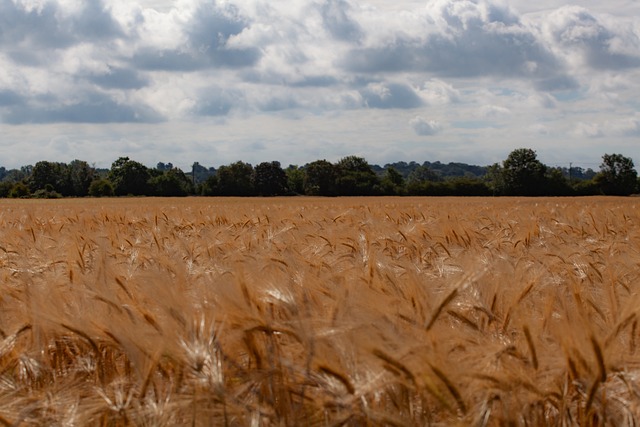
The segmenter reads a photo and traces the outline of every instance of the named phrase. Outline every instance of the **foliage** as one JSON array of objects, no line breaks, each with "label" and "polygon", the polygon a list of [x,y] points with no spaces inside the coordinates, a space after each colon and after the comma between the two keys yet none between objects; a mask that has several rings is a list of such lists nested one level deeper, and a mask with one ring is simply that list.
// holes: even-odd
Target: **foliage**
[{"label": "foliage", "polygon": [[186,196],[194,193],[193,183],[180,168],[171,168],[173,169],[166,170],[160,175],[150,178],[148,182],[153,195],[161,197],[179,197]]},{"label": "foliage", "polygon": [[286,173],[281,167],[280,163],[276,161],[264,162],[256,165],[253,171],[252,180],[255,193],[260,196],[281,196],[289,194],[288,183],[288,177]]},{"label": "foliage", "polygon": [[90,184],[89,188],[88,195],[92,197],[114,197],[115,193],[113,186],[109,180],[105,179],[96,179]]},{"label": "foliage", "polygon": [[302,195],[305,193],[304,186],[305,177],[305,173],[304,169],[294,165],[290,165],[285,171],[287,178],[287,186],[292,194],[297,195]]},{"label": "foliage", "polygon": [[488,196],[492,195],[492,191],[485,181],[479,178],[472,177],[466,176],[468,177],[458,177],[447,180],[445,183],[450,190],[447,195],[452,196]]},{"label": "foliage", "polygon": [[341,159],[335,166],[335,187],[338,195],[343,196],[367,196],[380,194],[380,182],[377,176],[371,167],[364,158],[356,156],[348,156]]},{"label": "foliage", "polygon": [[409,175],[406,182],[406,187],[408,195],[437,196],[444,195],[443,186],[436,184],[442,181],[441,177],[427,166],[422,165],[415,168]]},{"label": "foliage", "polygon": [[44,190],[46,186],[51,186],[54,191],[67,194],[66,165],[62,163],[43,161],[41,161],[36,163],[32,170],[30,177],[28,181],[31,192],[34,192],[38,190]]},{"label": "foliage", "polygon": [[211,181],[216,185],[212,188],[213,195],[222,196],[251,196],[255,195],[252,179],[253,173],[253,168],[251,164],[240,161],[221,167],[216,171],[216,179]]},{"label": "foliage", "polygon": [[304,188],[305,194],[313,196],[336,196],[336,180],[337,174],[336,167],[331,163],[326,160],[317,160],[305,166],[305,173]]},{"label": "foliage", "polygon": [[393,167],[388,167],[385,171],[382,179],[380,184],[383,195],[403,195],[405,191],[404,189],[405,181],[402,175]]},{"label": "foliage", "polygon": [[7,181],[0,181],[0,198],[5,198],[9,197],[9,195],[14,185],[14,183]]},{"label": "foliage", "polygon": [[87,195],[89,186],[94,176],[94,169],[87,162],[79,160],[74,160],[68,164],[56,162],[40,161],[32,168],[31,173],[28,179],[30,190],[34,193],[34,197],[46,197],[47,190],[38,192],[38,190],[46,190],[47,185],[53,187],[54,192],[66,197],[83,197]]},{"label": "foliage", "polygon": [[[382,167],[370,164],[362,157],[346,156],[334,164],[326,160],[318,160],[301,167],[290,165],[285,171],[277,161],[259,163],[255,168],[250,164],[240,161],[218,168],[207,168],[195,162],[190,173],[184,173],[170,163],[159,162],[155,168],[149,168],[124,156],[113,162],[111,169],[96,169],[84,161],[75,160],[68,164],[44,161],[17,169],[8,170],[0,167],[0,173],[4,178],[1,182],[7,182],[0,191],[0,198],[9,196],[15,183],[22,182],[29,186],[27,194],[37,197],[53,196],[57,193],[65,197],[79,197],[103,194],[100,186],[106,185],[98,180],[91,194],[89,185],[99,179],[108,179],[116,195],[183,196],[193,194],[208,196],[281,196],[286,195],[341,196],[402,195],[427,196],[553,196],[628,195],[639,190],[640,184],[632,159],[618,154],[605,154],[599,173],[579,167],[548,167],[538,160],[536,152],[526,147],[512,151],[503,162],[484,167],[459,163],[423,162],[396,162]],[[27,197],[22,189],[13,193]],[[109,195],[109,190],[105,189],[104,194]],[[50,185],[53,191],[45,190]]]},{"label": "foliage", "polygon": [[10,192],[9,193],[9,197],[12,198],[23,198],[28,197],[31,193],[29,188],[25,183],[21,182],[16,182],[13,186]]},{"label": "foliage", "polygon": [[504,194],[505,190],[504,178],[502,164],[496,163],[487,168],[487,172],[483,179],[490,191],[492,196],[499,196]]},{"label": "foliage", "polygon": [[151,177],[150,173],[147,167],[140,163],[129,159],[128,157],[121,157],[113,162],[112,166],[109,172],[108,178],[114,188],[115,195],[119,196],[128,195],[150,195],[150,186],[148,182]]},{"label": "foliage", "polygon": [[544,188],[541,192],[542,195],[553,196],[569,196],[574,195],[575,191],[571,186],[569,180],[564,175],[562,169],[558,168],[547,168],[544,181],[545,181]]},{"label": "foliage", "polygon": [[633,160],[620,154],[605,154],[598,175],[594,178],[604,194],[611,195],[628,195],[637,191],[638,184],[637,180],[638,176],[634,166]]},{"label": "foliage", "polygon": [[539,196],[545,194],[545,182],[546,166],[539,161],[535,151],[531,149],[522,148],[512,151],[502,165],[503,176],[504,194],[512,196]]}]

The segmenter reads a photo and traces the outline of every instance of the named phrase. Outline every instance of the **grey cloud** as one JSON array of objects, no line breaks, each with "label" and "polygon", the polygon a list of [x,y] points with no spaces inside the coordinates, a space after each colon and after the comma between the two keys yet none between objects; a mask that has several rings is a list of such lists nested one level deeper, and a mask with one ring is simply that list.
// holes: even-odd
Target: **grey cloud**
[{"label": "grey cloud", "polygon": [[23,98],[17,93],[13,91],[9,90],[0,90],[0,106],[12,106],[19,105],[23,103]]},{"label": "grey cloud", "polygon": [[234,68],[238,68],[253,65],[260,57],[260,51],[255,48],[232,48],[228,44],[231,37],[239,34],[250,25],[249,21],[240,16],[239,12],[232,6],[223,7],[207,3],[201,5],[194,15],[194,21],[190,23],[187,34],[192,48],[209,58],[213,65]]},{"label": "grey cloud", "polygon": [[122,37],[124,34],[118,23],[113,18],[110,13],[106,10],[102,0],[85,0],[84,7],[79,15],[74,17],[72,21],[73,29],[73,33],[80,37],[81,41],[92,40],[102,40]]},{"label": "grey cloud", "polygon": [[322,4],[320,11],[324,25],[331,35],[337,39],[353,42],[359,40],[362,35],[362,31],[359,25],[349,16],[348,12],[350,8],[349,4],[344,0],[328,0]]},{"label": "grey cloud", "polygon": [[291,83],[291,86],[298,87],[328,87],[333,86],[339,83],[339,80],[336,78],[331,76],[317,75],[310,76],[304,76],[301,80],[297,81]]},{"label": "grey cloud", "polygon": [[255,48],[236,48],[229,46],[230,38],[241,33],[249,25],[249,21],[240,16],[238,11],[232,6],[221,6],[207,3],[201,5],[193,14],[194,18],[186,24],[184,30],[187,37],[187,43],[178,49],[160,49],[146,48],[138,50],[132,57],[131,62],[134,67],[153,71],[196,71],[214,67],[225,68],[241,68],[250,66],[256,63],[260,57],[260,51]]},{"label": "grey cloud", "polygon": [[61,12],[58,5],[54,2],[46,2],[40,7],[35,7],[29,10],[22,4],[8,0],[0,0],[0,44],[11,47],[19,46],[23,48],[29,47],[38,48],[64,48],[80,42],[93,41],[122,37],[123,33],[120,27],[105,8],[101,0],[91,0],[83,2],[83,8],[80,14],[68,16]]},{"label": "grey cloud", "polygon": [[155,49],[142,49],[133,56],[132,62],[135,67],[151,71],[195,71],[203,68],[208,64],[203,59],[189,52],[172,50],[156,50]]},{"label": "grey cloud", "polygon": [[339,79],[333,76],[327,75],[306,75],[300,74],[293,77],[272,70],[264,71],[249,69],[239,74],[243,81],[254,83],[276,85],[284,85],[294,87],[328,87],[336,85],[340,83]]},{"label": "grey cloud", "polygon": [[395,108],[402,109],[409,109],[419,107],[423,105],[422,101],[412,88],[406,85],[397,83],[386,83],[384,84],[372,84],[361,90],[360,93],[366,105],[371,108],[384,109],[391,109]]},{"label": "grey cloud", "polygon": [[148,79],[142,76],[134,70],[123,68],[109,67],[109,71],[102,74],[95,74],[88,77],[88,80],[97,85],[105,89],[139,89],[148,85],[149,83]]},{"label": "grey cloud", "polygon": [[[637,35],[630,32],[626,32],[622,29],[609,29],[587,10],[576,6],[567,6],[558,10],[551,15],[546,25],[546,29],[551,35],[553,41],[571,52],[577,51],[582,53],[587,64],[596,69],[620,69],[640,66],[640,41]],[[614,49],[614,45],[624,48],[626,52]]]},{"label": "grey cloud", "polygon": [[416,134],[422,136],[431,136],[435,135],[439,133],[441,129],[441,125],[437,122],[432,120],[428,120],[422,117],[417,116],[409,122]]},{"label": "grey cloud", "polygon": [[[425,33],[408,36],[400,33],[386,44],[353,48],[343,59],[341,64],[346,70],[367,73],[408,71],[433,73],[439,76],[462,77],[502,76],[520,78],[537,78],[563,74],[563,66],[549,49],[507,9],[489,6],[489,13],[484,15],[477,10],[478,6],[472,2],[452,2],[442,1],[430,11],[435,22],[445,21],[448,25],[439,31],[433,32],[433,26],[425,24]],[[458,9],[452,6],[463,3],[467,8]]]},{"label": "grey cloud", "polygon": [[7,52],[8,57],[17,64],[22,65],[37,67],[47,63],[51,54],[44,54],[40,51],[35,50],[33,51],[29,51],[12,49],[8,49]]},{"label": "grey cloud", "polygon": [[242,101],[244,97],[243,94],[238,91],[232,90],[224,90],[218,87],[208,88],[201,96],[201,98],[195,110],[196,114],[207,116],[222,116],[228,114],[235,105]]},{"label": "grey cloud", "polygon": [[407,40],[400,40],[393,44],[381,47],[353,49],[342,63],[351,71],[362,72],[429,71],[441,76],[456,77],[475,77],[493,75],[514,77],[553,74],[560,72],[560,66],[554,56],[535,40],[532,35],[517,31],[506,33],[488,32],[480,28],[475,28],[458,35],[453,39],[443,35],[429,36],[426,42]]},{"label": "grey cloud", "polygon": [[74,37],[68,25],[61,25],[57,17],[58,11],[57,5],[52,2],[47,2],[39,9],[27,10],[18,3],[10,0],[0,0],[0,44],[7,46],[14,46],[20,44],[25,44],[40,47],[64,47],[73,44]]},{"label": "grey cloud", "polygon": [[565,75],[560,75],[544,79],[541,79],[535,82],[535,88],[542,91],[549,92],[571,90],[577,90],[580,86],[576,79],[572,77]]},{"label": "grey cloud", "polygon": [[288,96],[272,96],[261,102],[259,102],[259,106],[260,110],[270,112],[280,111],[292,109],[298,107],[299,105],[298,101],[292,96]]},{"label": "grey cloud", "polygon": [[44,123],[64,122],[73,123],[154,123],[162,121],[162,117],[150,107],[139,105],[126,105],[118,103],[103,94],[95,93],[88,96],[86,100],[68,104],[46,105],[25,105],[9,109],[7,113],[2,115],[4,122],[11,124]]}]

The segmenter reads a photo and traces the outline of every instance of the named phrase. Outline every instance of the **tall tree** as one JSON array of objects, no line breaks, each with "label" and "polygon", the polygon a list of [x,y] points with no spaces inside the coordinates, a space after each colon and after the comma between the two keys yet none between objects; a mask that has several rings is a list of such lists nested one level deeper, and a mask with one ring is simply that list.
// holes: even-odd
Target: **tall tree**
[{"label": "tall tree", "polygon": [[606,154],[602,157],[603,161],[600,167],[600,171],[595,179],[604,194],[613,195],[628,195],[634,193],[637,189],[638,181],[637,183],[638,176],[634,166],[633,160],[620,154]]},{"label": "tall tree", "polygon": [[228,165],[222,166],[217,170],[216,177],[216,187],[213,191],[213,195],[228,196],[252,196],[255,194],[252,181],[253,169],[252,165],[241,161]]},{"label": "tall tree", "polygon": [[150,187],[148,182],[151,176],[147,167],[140,163],[129,159],[129,157],[121,157],[114,161],[108,175],[109,181],[113,184],[115,195],[121,196],[124,195],[148,195],[150,192]]},{"label": "tall tree", "polygon": [[304,186],[305,194],[316,196],[336,196],[336,169],[333,164],[326,160],[317,160],[305,166],[305,175]]},{"label": "tall tree", "polygon": [[305,194],[304,185],[305,173],[304,169],[299,167],[295,165],[290,165],[285,171],[287,178],[287,185],[290,192],[294,194]]},{"label": "tall tree", "polygon": [[32,169],[29,181],[29,186],[32,193],[38,190],[43,190],[48,186],[52,187],[53,191],[65,195],[69,195],[66,187],[67,175],[67,165],[63,163],[59,163],[46,161],[38,161]]},{"label": "tall tree", "polygon": [[85,161],[79,160],[76,159],[69,163],[66,168],[67,174],[67,187],[70,195],[78,197],[86,197],[89,193],[89,188],[95,176],[95,169]]},{"label": "tall tree", "polygon": [[286,195],[288,192],[288,180],[286,172],[282,168],[278,161],[274,161],[270,162],[264,162],[255,166],[253,173],[253,182],[256,193],[261,196],[277,196]]},{"label": "tall tree", "polygon": [[425,164],[416,167],[411,171],[407,179],[406,189],[409,195],[441,195],[442,186],[436,184],[443,180],[441,177],[429,167]]},{"label": "tall tree", "polygon": [[153,177],[148,181],[152,194],[161,197],[177,197],[186,196],[194,192],[194,187],[190,178],[179,168],[173,168],[165,171],[163,174]]},{"label": "tall tree", "polygon": [[385,171],[383,177],[381,181],[381,186],[382,190],[385,195],[399,195],[403,194],[404,190],[405,181],[402,175],[394,167],[388,166]]},{"label": "tall tree", "polygon": [[537,159],[537,154],[533,149],[521,148],[512,151],[503,163],[503,182],[505,194],[513,196],[534,196],[543,195],[545,191],[545,176],[547,167]]},{"label": "tall tree", "polygon": [[370,165],[364,158],[356,156],[348,156],[341,159],[336,165],[336,179],[335,179],[337,194],[344,196],[360,196],[380,194],[380,181]]}]

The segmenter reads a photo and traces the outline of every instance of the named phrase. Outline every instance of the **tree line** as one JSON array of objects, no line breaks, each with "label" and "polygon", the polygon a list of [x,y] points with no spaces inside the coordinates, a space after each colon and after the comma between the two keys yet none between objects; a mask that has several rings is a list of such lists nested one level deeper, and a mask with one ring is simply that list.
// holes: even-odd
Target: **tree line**
[{"label": "tree line", "polygon": [[210,196],[287,196],[298,195],[321,196],[569,196],[596,195],[629,195],[639,192],[640,184],[633,160],[620,154],[604,154],[598,173],[590,169],[549,167],[538,160],[536,152],[526,147],[512,151],[504,161],[486,167],[454,163],[426,162],[422,164],[401,162],[379,166],[369,164],[363,157],[347,156],[335,163],[324,160],[317,160],[302,166],[291,165],[285,169],[276,161],[260,163],[254,166],[241,161],[214,168],[207,168],[195,162],[191,171],[185,172],[169,163],[159,163],[153,169],[127,157],[121,157],[112,163],[110,169],[96,169],[85,161],[77,160],[67,163],[41,161],[33,165],[11,170],[0,167],[0,197],[27,198],[142,196],[176,197],[193,195]]}]

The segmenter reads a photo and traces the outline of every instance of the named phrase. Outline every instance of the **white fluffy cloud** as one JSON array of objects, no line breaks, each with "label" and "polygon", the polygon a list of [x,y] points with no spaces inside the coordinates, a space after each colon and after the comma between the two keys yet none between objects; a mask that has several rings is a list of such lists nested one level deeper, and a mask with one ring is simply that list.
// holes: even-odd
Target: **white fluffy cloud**
[{"label": "white fluffy cloud", "polygon": [[[386,148],[377,151],[391,155],[423,156],[442,161],[481,161],[473,152],[483,152],[487,162],[501,160],[509,150],[525,144],[538,148],[553,141],[576,147],[562,150],[581,158],[601,156],[608,148],[591,145],[593,153],[584,153],[583,138],[612,137],[628,156],[640,155],[632,139],[637,136],[640,87],[640,9],[620,0],[609,2],[578,1],[578,6],[556,7],[552,1],[449,0],[411,1],[295,0],[281,3],[268,1],[140,0],[0,0],[0,127],[5,135],[23,135],[24,154],[16,156],[13,142],[0,143],[0,157],[11,158],[15,166],[38,161],[43,153],[65,160],[69,152],[55,147],[73,146],[79,157],[104,165],[114,159],[102,159],[105,145],[127,151],[109,156],[135,154],[149,164],[174,155],[186,165],[195,162],[220,164],[240,158],[255,161],[274,159],[299,163],[349,154],[351,146],[367,154],[367,145]],[[443,146],[424,144],[424,136],[437,135]],[[181,147],[179,153],[168,152],[170,138]],[[159,127],[167,144],[157,144]],[[116,142],[135,139],[135,145]],[[63,146],[51,141],[70,141]],[[452,148],[466,146],[456,154]],[[389,158],[383,160],[428,160]]]}]

